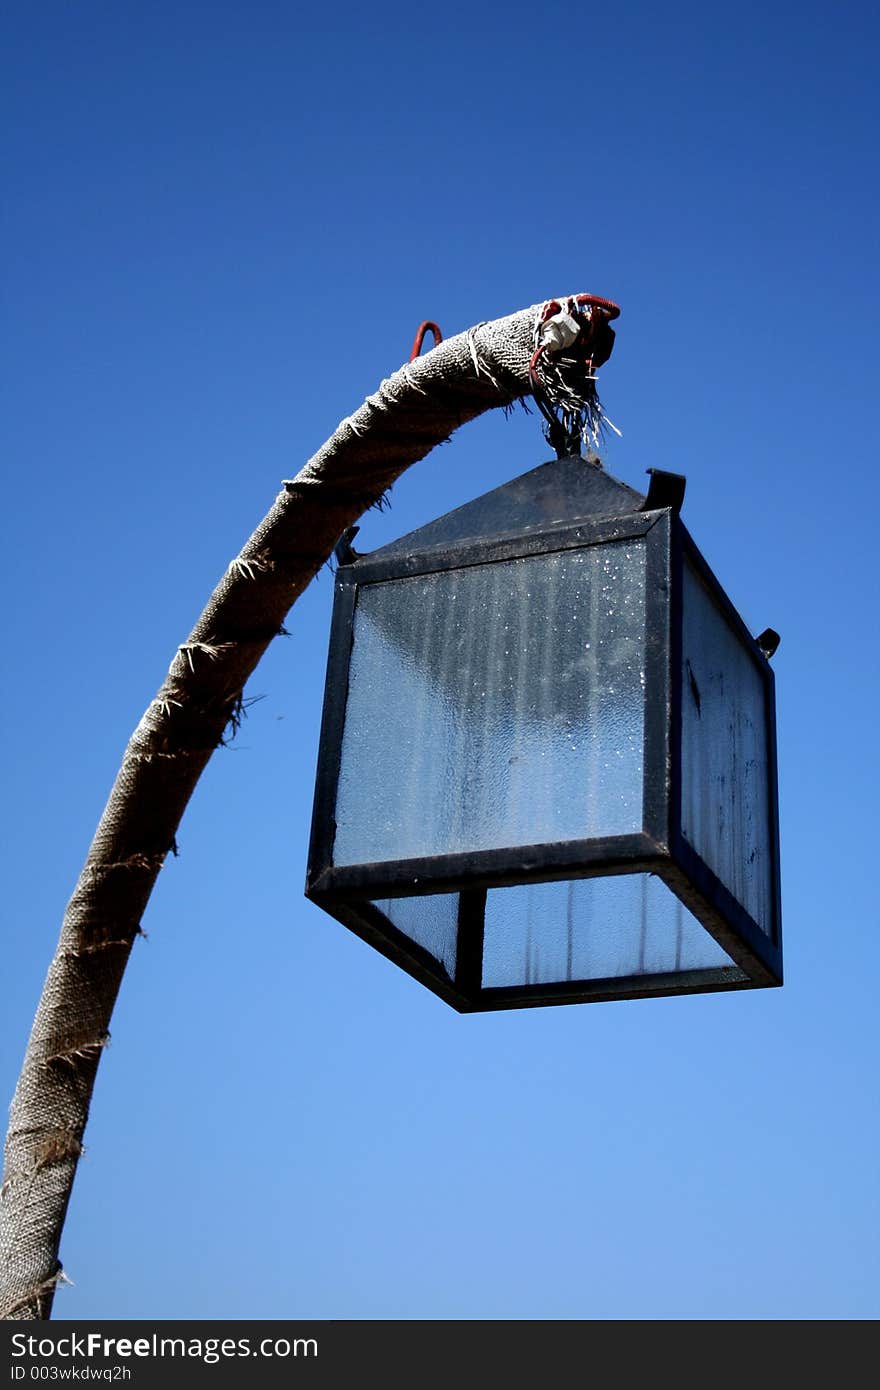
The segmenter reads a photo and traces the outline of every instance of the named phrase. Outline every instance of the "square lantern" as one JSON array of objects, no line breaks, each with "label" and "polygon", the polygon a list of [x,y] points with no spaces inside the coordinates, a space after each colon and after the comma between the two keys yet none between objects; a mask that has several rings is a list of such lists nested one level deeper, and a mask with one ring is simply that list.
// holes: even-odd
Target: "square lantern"
[{"label": "square lantern", "polygon": [[773,676],[766,655],[737,614],[678,517],[684,479],[655,472],[647,498],[608,476],[596,462],[573,456],[542,466],[369,555],[339,554],[306,895],[461,1012],[774,985],[782,982]]}]

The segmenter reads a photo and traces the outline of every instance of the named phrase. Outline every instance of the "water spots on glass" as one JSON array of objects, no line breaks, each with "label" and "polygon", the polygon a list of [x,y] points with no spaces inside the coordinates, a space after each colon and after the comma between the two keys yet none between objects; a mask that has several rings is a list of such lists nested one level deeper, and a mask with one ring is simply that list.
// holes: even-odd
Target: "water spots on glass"
[{"label": "water spots on glass", "polygon": [[533,984],[677,973],[684,970],[734,968],[734,962],[661,879],[647,873],[573,881],[526,885],[488,890],[486,908],[482,983],[485,988],[512,986],[524,981]]},{"label": "water spots on glass", "polygon": [[399,931],[426,949],[446,972],[450,979],[455,977],[459,894],[450,894],[376,900],[373,904]]},{"label": "water spots on glass", "polygon": [[621,834],[641,830],[644,733],[644,647],[645,569],[643,544],[619,542],[366,585],[358,595],[337,800],[334,862],[340,865]]},{"label": "water spots on glass", "polygon": [[715,604],[689,563],[684,571],[682,746],[682,829],[687,840],[764,931],[772,930],[772,875],[768,853],[769,826],[767,721],[765,688],[753,658]]}]

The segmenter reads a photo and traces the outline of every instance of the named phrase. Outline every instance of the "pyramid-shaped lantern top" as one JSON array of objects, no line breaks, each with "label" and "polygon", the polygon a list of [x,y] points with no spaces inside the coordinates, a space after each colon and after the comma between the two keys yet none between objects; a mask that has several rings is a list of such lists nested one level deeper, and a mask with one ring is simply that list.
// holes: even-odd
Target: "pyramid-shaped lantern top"
[{"label": "pyramid-shaped lantern top", "polygon": [[595,459],[572,456],[548,462],[370,553],[370,560],[389,558],[436,547],[445,547],[512,534],[542,531],[592,518],[626,515],[641,510],[645,503],[643,495],[609,475]]}]

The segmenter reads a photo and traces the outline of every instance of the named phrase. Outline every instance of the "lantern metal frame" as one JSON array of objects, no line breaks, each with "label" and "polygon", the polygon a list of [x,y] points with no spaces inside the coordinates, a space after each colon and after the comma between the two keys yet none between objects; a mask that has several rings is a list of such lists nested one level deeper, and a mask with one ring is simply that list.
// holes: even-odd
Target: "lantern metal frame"
[{"label": "lantern metal frame", "polygon": [[[337,568],[306,892],[308,898],[461,1012],[774,986],[782,984],[782,959],[774,676],[769,664],[672,506],[547,526],[394,554],[357,557]],[[642,831],[635,833],[338,867],[333,863],[334,821],[358,590],[368,584],[642,538],[646,548],[645,674],[646,680]],[[682,829],[682,587],[685,561],[689,562],[756,665],[765,693],[772,921],[765,932],[684,837]],[[488,888],[627,873],[649,873],[660,877],[730,956],[733,966],[665,974],[483,988],[482,983],[483,916]],[[427,950],[400,931],[374,905],[372,900],[460,892],[455,977],[450,979]]]}]

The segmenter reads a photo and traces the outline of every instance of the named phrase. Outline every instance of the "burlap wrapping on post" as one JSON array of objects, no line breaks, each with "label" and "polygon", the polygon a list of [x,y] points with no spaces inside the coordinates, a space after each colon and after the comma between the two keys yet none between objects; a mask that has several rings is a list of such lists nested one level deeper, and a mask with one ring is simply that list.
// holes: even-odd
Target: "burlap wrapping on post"
[{"label": "burlap wrapping on post", "polygon": [[48,1319],[61,1273],[58,1250],[98,1066],[121,979],[148,900],[190,796],[209,757],[241,715],[243,687],[294,602],[330,554],[341,533],[378,500],[399,475],[462,424],[493,407],[505,406],[530,393],[528,368],[535,344],[536,306],[454,336],[394,374],[345,421],[282,492],[218,584],[188,640],[178,648],[164,682],[135,729],[64,918],[59,943],[48,972],[11,1109],[0,1208],[0,1316],[9,1319]]}]

